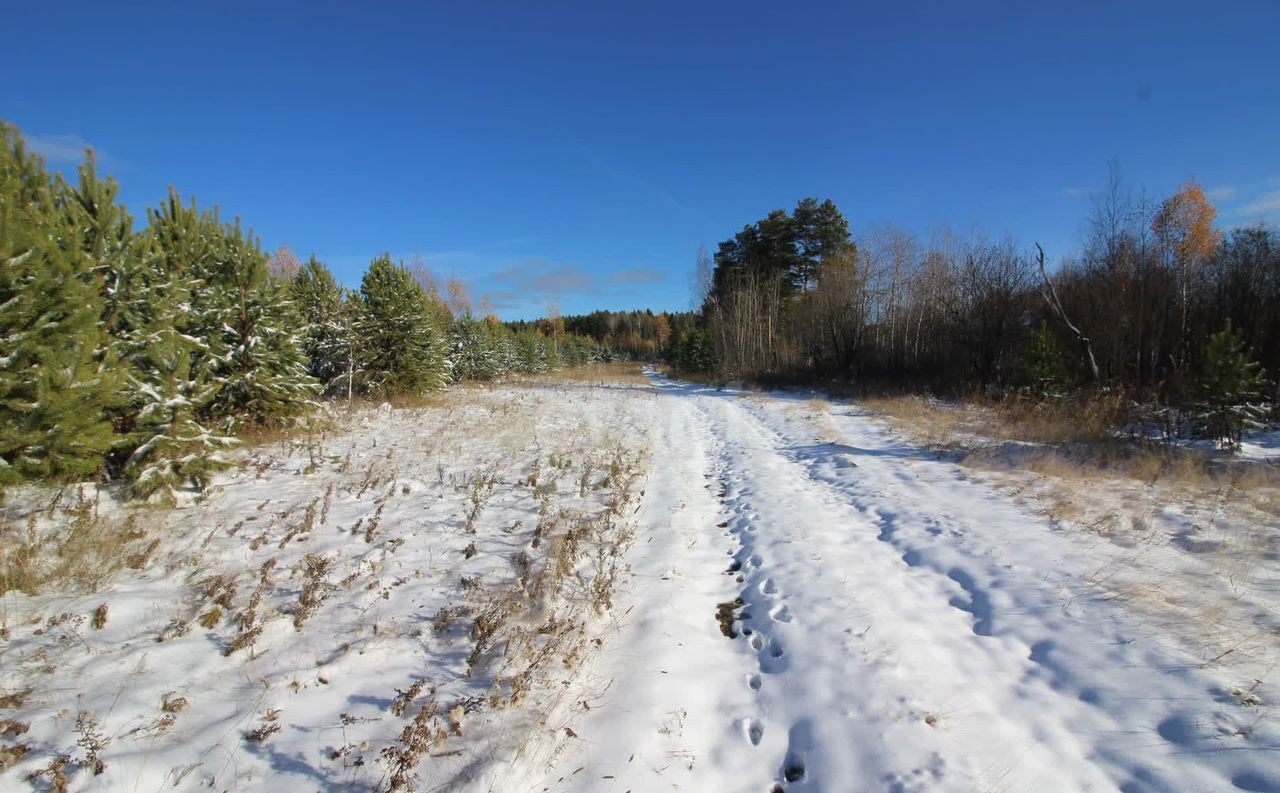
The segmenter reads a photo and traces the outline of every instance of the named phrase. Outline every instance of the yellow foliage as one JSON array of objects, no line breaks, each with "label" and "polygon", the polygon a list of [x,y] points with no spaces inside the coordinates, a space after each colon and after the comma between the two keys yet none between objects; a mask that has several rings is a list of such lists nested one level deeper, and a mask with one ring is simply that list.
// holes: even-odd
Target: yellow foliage
[{"label": "yellow foliage", "polygon": [[1170,248],[1177,261],[1184,265],[1205,260],[1210,257],[1222,238],[1222,234],[1214,226],[1217,216],[1217,210],[1210,202],[1201,185],[1193,180],[1183,185],[1179,191],[1165,201],[1153,221],[1152,226],[1157,238]]}]

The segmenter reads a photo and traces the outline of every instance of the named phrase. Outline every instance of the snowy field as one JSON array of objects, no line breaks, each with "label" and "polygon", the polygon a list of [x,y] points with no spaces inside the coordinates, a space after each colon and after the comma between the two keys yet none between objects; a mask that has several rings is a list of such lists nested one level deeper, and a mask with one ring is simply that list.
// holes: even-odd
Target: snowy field
[{"label": "snowy field", "polygon": [[[247,451],[204,500],[169,509],[127,508],[90,490],[17,494],[7,509],[6,543],[18,535],[75,550],[74,532],[111,529],[110,560],[46,559],[73,572],[78,591],[0,598],[0,790],[317,790],[885,792],[1279,791],[1280,544],[1275,493],[1202,494],[1153,489],[1129,480],[1058,483],[1026,472],[978,469],[937,457],[858,407],[797,397],[700,388],[651,375],[649,381],[523,383],[452,391],[436,404],[336,416],[328,430]],[[1069,488],[1077,505],[1069,510],[1057,506]]]}]

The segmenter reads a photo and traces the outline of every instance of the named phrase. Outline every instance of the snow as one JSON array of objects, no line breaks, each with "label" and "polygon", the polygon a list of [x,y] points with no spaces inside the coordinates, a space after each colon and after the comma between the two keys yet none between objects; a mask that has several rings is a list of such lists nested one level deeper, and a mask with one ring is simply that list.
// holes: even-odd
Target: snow
[{"label": "snow", "polygon": [[[484,791],[1090,791],[1280,791],[1280,735],[1272,674],[1280,655],[1280,569],[1275,520],[1245,527],[1230,502],[1196,514],[1171,495],[1113,481],[1084,484],[1099,510],[1150,509],[1144,531],[1101,533],[1034,507],[1040,481],[1027,473],[977,471],[917,446],[855,405],[813,404],[804,396],[709,389],[651,375],[651,384],[517,383],[454,391],[436,406],[363,410],[327,436],[238,454],[240,468],[215,478],[215,494],[162,514],[164,544],[143,570],[125,569],[98,592],[3,597],[10,638],[0,646],[0,696],[31,687],[25,703],[0,715],[30,724],[30,754],[0,777],[5,790],[62,751],[78,758],[76,714],[92,711],[108,739],[102,777],[77,767],[74,789],[387,789],[389,768],[381,758],[428,696],[396,716],[396,694],[426,679],[451,733],[419,760],[417,789]],[[609,609],[586,608],[577,583],[528,613],[532,625],[551,612],[575,626],[565,662],[540,666],[527,697],[485,704],[508,689],[520,644],[496,647],[479,674],[468,675],[470,618],[437,633],[430,626],[442,608],[489,602],[459,582],[479,580],[490,595],[512,590],[521,553],[540,559],[549,543],[531,544],[540,517],[567,509],[586,518],[607,514],[611,488],[589,485],[619,457],[639,471],[634,502],[570,580],[589,586],[595,562],[617,546],[623,573]],[[223,655],[238,630],[230,614],[211,630],[196,621],[211,605],[197,594],[217,573],[237,579],[231,612],[242,613],[269,558],[278,560],[263,599],[263,633],[250,648]],[[293,625],[308,556],[332,560],[324,601],[297,630]],[[465,528],[477,477],[489,471],[496,483],[470,535]],[[103,602],[111,609],[101,631],[84,623]],[[188,700],[167,726],[163,703]],[[295,533],[309,507],[317,514],[312,530]],[[536,460],[542,488],[526,484]],[[244,736],[281,727],[257,743]]]},{"label": "snow", "polygon": [[1280,460],[1280,430],[1265,432],[1246,433],[1242,441],[1239,454],[1242,458],[1259,461],[1268,460]]}]

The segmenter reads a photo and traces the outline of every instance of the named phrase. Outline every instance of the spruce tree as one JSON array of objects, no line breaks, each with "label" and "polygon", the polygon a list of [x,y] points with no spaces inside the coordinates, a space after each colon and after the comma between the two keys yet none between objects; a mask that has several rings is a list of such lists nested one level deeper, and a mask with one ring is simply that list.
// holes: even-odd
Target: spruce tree
[{"label": "spruce tree", "polygon": [[81,251],[84,243],[76,228],[66,225],[57,189],[38,158],[28,152],[17,130],[0,123],[0,363],[0,484],[41,477],[69,478],[90,475],[99,469],[113,439],[106,409],[116,392],[101,356],[107,345],[101,323],[102,301]]},{"label": "spruce tree", "polygon": [[373,261],[363,278],[355,311],[354,330],[359,342],[357,354],[358,380],[363,391],[387,396],[395,393],[418,394],[443,388],[450,379],[450,363],[447,355],[446,332],[439,310],[422,287],[405,268],[394,264],[387,254]]},{"label": "spruce tree", "polygon": [[1228,322],[1223,330],[1211,336],[1204,350],[1200,376],[1197,383],[1198,400],[1195,406],[1195,417],[1205,435],[1213,439],[1230,451],[1239,450],[1244,429],[1261,429],[1267,411],[1263,394],[1269,385],[1261,370],[1259,363],[1251,358],[1242,337]]}]

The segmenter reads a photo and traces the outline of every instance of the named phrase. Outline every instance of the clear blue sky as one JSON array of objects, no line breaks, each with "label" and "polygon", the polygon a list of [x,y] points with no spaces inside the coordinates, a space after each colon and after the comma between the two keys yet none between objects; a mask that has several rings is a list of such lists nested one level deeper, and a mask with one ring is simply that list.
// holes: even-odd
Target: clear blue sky
[{"label": "clear blue sky", "polygon": [[171,185],[253,225],[270,249],[286,243],[304,257],[314,251],[351,285],[375,254],[424,255],[432,268],[491,294],[506,319],[539,315],[553,297],[568,314],[599,308],[687,308],[688,279],[700,242],[711,248],[746,223],[808,195],[833,198],[859,231],[890,222],[924,234],[937,223],[1043,243],[1054,259],[1078,251],[1085,216],[1113,158],[1131,186],[1162,198],[1191,176],[1206,184],[1227,226],[1280,218],[1280,2],[994,2],[596,2],[424,3],[36,3],[7,0],[2,18],[9,33],[0,54],[0,116],[22,127],[56,168],[69,168],[84,143],[96,148],[137,216]]}]

